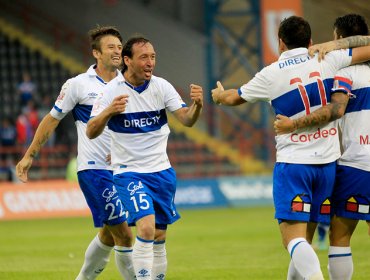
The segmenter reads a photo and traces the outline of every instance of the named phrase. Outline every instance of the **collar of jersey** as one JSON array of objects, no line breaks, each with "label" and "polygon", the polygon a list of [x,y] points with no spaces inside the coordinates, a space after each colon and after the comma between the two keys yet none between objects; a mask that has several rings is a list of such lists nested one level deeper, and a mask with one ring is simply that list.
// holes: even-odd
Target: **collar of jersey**
[{"label": "collar of jersey", "polygon": [[287,59],[295,56],[306,55],[308,54],[308,49],[306,48],[296,48],[294,49],[288,50],[284,52],[280,55],[279,60]]},{"label": "collar of jersey", "polygon": [[[97,80],[98,80],[105,85],[108,83],[106,82],[99,76],[97,74],[95,70],[97,66],[96,64],[93,65],[91,65],[87,71],[88,74],[92,76],[95,76]],[[121,73],[119,72],[121,71],[117,70],[117,76]]]},{"label": "collar of jersey", "polygon": [[100,76],[96,75],[96,79],[97,79],[101,82],[106,85],[107,84]]},{"label": "collar of jersey", "polygon": [[151,80],[145,80],[144,84],[137,87],[135,87],[126,81],[125,80],[125,84],[140,94],[141,93],[146,90],[149,85],[150,81]]}]

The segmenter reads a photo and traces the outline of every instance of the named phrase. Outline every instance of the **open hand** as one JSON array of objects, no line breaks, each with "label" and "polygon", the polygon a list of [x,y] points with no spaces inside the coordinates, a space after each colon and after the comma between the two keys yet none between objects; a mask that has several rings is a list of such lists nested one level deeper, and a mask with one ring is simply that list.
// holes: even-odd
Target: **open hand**
[{"label": "open hand", "polygon": [[323,58],[324,60],[325,55],[329,52],[336,49],[335,46],[335,42],[333,41],[329,41],[331,42],[320,43],[322,44],[317,44],[310,46],[308,50],[309,54],[311,57],[315,55],[315,53],[318,53],[318,59],[319,63]]}]

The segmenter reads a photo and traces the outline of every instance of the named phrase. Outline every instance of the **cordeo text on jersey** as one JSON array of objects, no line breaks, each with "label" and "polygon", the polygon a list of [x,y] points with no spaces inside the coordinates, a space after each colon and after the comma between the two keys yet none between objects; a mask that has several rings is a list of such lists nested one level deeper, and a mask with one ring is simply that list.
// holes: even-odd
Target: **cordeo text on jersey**
[{"label": "cordeo text on jersey", "polygon": [[310,57],[308,56],[306,57],[298,57],[281,61],[280,63],[279,61],[279,68],[281,69],[287,66],[294,65],[306,62],[306,61],[310,60]]},{"label": "cordeo text on jersey", "polygon": [[291,141],[296,143],[299,142],[308,142],[322,138],[326,138],[330,136],[335,136],[337,133],[337,128],[323,129],[318,128],[318,130],[314,133],[310,133],[306,134],[306,133],[299,134],[295,133],[291,134],[291,138],[290,136]]}]

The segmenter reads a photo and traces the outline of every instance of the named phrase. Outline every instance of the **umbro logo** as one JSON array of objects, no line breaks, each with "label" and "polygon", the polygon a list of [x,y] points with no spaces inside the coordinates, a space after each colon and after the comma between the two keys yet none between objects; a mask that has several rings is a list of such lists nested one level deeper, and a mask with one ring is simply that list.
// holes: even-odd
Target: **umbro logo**
[{"label": "umbro logo", "polygon": [[144,277],[149,276],[149,271],[145,269],[141,269],[138,273],[139,273],[138,277]]},{"label": "umbro logo", "polygon": [[97,93],[91,92],[92,93],[88,93],[88,96],[92,98],[95,98],[99,95]]},{"label": "umbro logo", "polygon": [[103,268],[102,268],[95,270],[94,273],[99,274],[105,269]]}]

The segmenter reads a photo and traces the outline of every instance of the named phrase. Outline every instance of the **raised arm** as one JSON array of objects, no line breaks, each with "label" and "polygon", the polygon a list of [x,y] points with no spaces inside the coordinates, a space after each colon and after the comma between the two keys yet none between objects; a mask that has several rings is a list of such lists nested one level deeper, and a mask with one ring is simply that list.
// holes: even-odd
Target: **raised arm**
[{"label": "raised arm", "polygon": [[352,51],[352,58],[351,65],[352,65],[368,61],[369,59],[370,61],[370,46],[364,46],[366,47],[362,47],[354,48]]},{"label": "raised arm", "polygon": [[203,90],[201,86],[196,85],[192,84],[190,87],[190,97],[193,102],[191,106],[189,107],[181,108],[175,111],[174,115],[183,125],[188,127],[192,127],[198,119],[200,115],[203,105]]},{"label": "raised arm", "polygon": [[331,95],[331,103],[316,110],[310,114],[306,115],[294,120],[282,115],[277,115],[274,124],[275,133],[279,135],[293,132],[298,129],[312,127],[321,125],[326,124],[337,119],[341,118],[344,114],[349,99],[349,95],[341,92],[337,92]]},{"label": "raised arm", "polygon": [[[361,36],[357,35],[359,36],[353,36],[340,39],[327,42],[319,44],[312,45],[309,49],[309,53],[312,57],[317,51],[318,53],[318,58],[320,62],[328,52],[335,50],[351,48],[356,48],[360,47],[369,46],[370,44],[370,36]],[[363,61],[365,60],[362,60],[358,61],[352,61],[352,64],[358,63]],[[370,50],[365,48],[365,52]]]},{"label": "raised arm", "polygon": [[28,172],[32,164],[34,158],[38,153],[42,147],[47,141],[52,133],[53,133],[60,122],[60,120],[56,119],[49,114],[47,114],[42,120],[39,125],[35,133],[33,140],[22,159],[18,163],[16,166],[16,176],[23,182],[28,182]]},{"label": "raised arm", "polygon": [[[128,101],[128,95],[124,94],[126,95],[121,95],[114,98],[112,103],[100,113],[89,120],[87,124],[86,134],[89,139],[93,139],[97,137],[102,133],[104,129],[111,117],[120,113],[124,112]],[[96,104],[94,104],[95,108]]]},{"label": "raised arm", "polygon": [[212,98],[215,104],[221,105],[234,106],[242,104],[246,102],[244,99],[239,96],[237,89],[233,89],[225,90],[221,83],[218,80],[217,84],[217,88],[216,88],[211,91],[212,93]]}]

